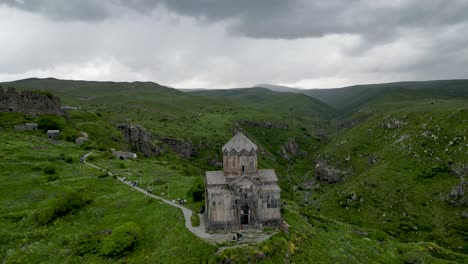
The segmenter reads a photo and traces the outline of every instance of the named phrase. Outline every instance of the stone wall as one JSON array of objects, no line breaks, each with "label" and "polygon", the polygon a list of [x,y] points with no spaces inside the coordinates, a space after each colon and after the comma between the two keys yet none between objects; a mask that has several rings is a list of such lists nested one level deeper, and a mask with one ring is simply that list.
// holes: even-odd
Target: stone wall
[{"label": "stone wall", "polygon": [[60,99],[54,96],[51,100],[48,96],[31,91],[24,91],[18,92],[13,88],[4,89],[4,88],[0,86],[0,112],[16,112],[28,114],[46,114],[67,115],[61,108],[60,103]]},{"label": "stone wall", "polygon": [[236,175],[249,174],[253,174],[257,172],[257,157],[256,153],[232,154],[234,153],[223,153],[223,163],[224,173],[227,175]]}]

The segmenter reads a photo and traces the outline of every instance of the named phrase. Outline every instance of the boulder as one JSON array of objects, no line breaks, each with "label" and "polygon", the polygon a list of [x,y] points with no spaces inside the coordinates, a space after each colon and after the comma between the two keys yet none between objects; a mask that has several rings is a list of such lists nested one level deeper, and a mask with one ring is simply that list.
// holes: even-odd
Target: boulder
[{"label": "boulder", "polygon": [[466,195],[466,192],[468,188],[468,182],[462,181],[460,184],[453,188],[449,195],[448,200],[451,205],[456,206],[463,206],[463,207],[468,205],[468,199]]},{"label": "boulder", "polygon": [[131,146],[132,150],[142,153],[145,157],[149,157],[154,156],[159,154],[159,148],[156,148],[155,144],[152,142],[150,134],[146,130],[145,128],[140,125],[136,124],[121,123],[116,125],[116,126],[122,133],[124,137]]},{"label": "boulder", "polygon": [[315,169],[315,178],[319,180],[328,182],[329,183],[336,183],[341,182],[343,178],[343,177],[348,173],[333,167],[323,160],[319,160],[316,162]]}]

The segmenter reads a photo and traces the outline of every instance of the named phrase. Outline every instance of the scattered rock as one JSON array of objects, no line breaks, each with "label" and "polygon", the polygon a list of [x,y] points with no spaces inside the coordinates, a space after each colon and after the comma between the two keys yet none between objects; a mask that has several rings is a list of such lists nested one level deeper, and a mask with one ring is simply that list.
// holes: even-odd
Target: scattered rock
[{"label": "scattered rock", "polygon": [[373,154],[371,154],[368,159],[368,165],[371,166],[375,165],[378,162],[379,158],[377,155]]},{"label": "scattered rock", "polygon": [[344,176],[348,173],[333,167],[323,160],[318,160],[317,162],[316,160],[315,171],[315,175],[316,179],[323,181],[326,181],[330,183],[336,183],[341,182]]},{"label": "scattered rock", "polygon": [[468,204],[468,200],[466,196],[466,191],[468,187],[468,182],[462,181],[460,184],[453,188],[449,195],[448,200],[449,204],[455,206],[467,206]]},{"label": "scattered rock", "polygon": [[275,122],[265,121],[258,122],[243,120],[239,120],[236,125],[240,125],[241,124],[255,127],[273,129],[279,129],[288,130],[289,128],[290,127],[286,124],[279,123]]},{"label": "scattered rock", "polygon": [[404,121],[395,119],[396,118],[391,118],[390,120],[383,124],[382,125],[383,128],[390,129],[397,129],[402,127],[407,124]]},{"label": "scattered rock", "polygon": [[75,143],[78,145],[83,145],[88,139],[88,134],[85,132],[80,132],[82,136],[75,139]]},{"label": "scattered rock", "polygon": [[364,237],[368,237],[369,234],[366,232],[362,230],[357,229],[353,229],[353,232],[360,236]]}]

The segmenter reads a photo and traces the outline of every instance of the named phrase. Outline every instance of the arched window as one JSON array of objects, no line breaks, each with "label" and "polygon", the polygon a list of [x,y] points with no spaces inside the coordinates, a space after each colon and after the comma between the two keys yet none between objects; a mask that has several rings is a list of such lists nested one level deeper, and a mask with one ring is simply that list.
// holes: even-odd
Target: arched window
[{"label": "arched window", "polygon": [[242,170],[243,174],[245,171],[245,167],[246,166],[242,165]]}]

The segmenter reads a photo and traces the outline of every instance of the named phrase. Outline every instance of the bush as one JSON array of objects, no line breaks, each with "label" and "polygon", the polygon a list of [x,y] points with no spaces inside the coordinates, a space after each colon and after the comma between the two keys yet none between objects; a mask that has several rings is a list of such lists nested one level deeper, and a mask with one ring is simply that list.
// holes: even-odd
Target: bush
[{"label": "bush", "polygon": [[140,236],[141,232],[141,229],[139,225],[133,222],[128,222],[123,225],[118,227],[113,231],[111,235],[104,239],[102,248],[101,249],[101,254],[105,256],[118,256],[122,254],[126,251],[131,249],[135,244]]},{"label": "bush", "polygon": [[72,250],[73,254],[80,256],[84,256],[86,254],[93,254],[98,253],[100,249],[100,245],[99,241],[96,236],[97,235],[89,234],[81,234],[72,244]]},{"label": "bush", "polygon": [[51,92],[47,91],[39,90],[34,90],[31,92],[38,94],[47,96],[48,98],[52,100],[54,97],[54,96]]},{"label": "bush", "polygon": [[200,226],[200,219],[197,213],[193,212],[195,213],[192,213],[191,217],[190,220],[191,218],[191,223],[193,227],[197,227]]},{"label": "bush", "polygon": [[202,201],[205,197],[205,188],[203,180],[199,177],[197,177],[194,182],[194,183],[188,192],[188,196],[192,197],[194,201]]},{"label": "bush", "polygon": [[42,130],[43,131],[52,130],[62,130],[66,125],[65,121],[64,121],[63,117],[51,115],[46,115],[48,116],[43,116],[38,119],[38,129]]},{"label": "bush", "polygon": [[55,175],[49,175],[46,177],[46,181],[49,182],[55,181],[60,179],[59,176]]},{"label": "bush", "polygon": [[81,193],[75,192],[67,192],[60,197],[53,199],[45,206],[39,211],[34,214],[33,219],[40,225],[44,225],[49,223],[56,219],[64,216],[71,213],[73,214],[86,205],[91,203],[91,200],[85,198]]},{"label": "bush", "polygon": [[44,173],[50,175],[52,175],[56,173],[56,168],[51,166],[47,166],[43,168]]},{"label": "bush", "polygon": [[417,253],[413,252],[406,252],[402,257],[403,263],[408,264],[415,264],[424,263],[424,261],[422,259]]}]

